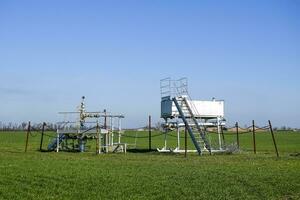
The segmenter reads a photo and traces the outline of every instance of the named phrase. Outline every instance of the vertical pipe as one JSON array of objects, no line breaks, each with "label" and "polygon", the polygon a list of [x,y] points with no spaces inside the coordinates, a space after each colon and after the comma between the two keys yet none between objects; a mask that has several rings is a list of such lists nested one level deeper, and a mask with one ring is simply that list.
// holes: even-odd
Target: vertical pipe
[{"label": "vertical pipe", "polygon": [[255,123],[253,119],[252,121],[252,126],[253,140],[253,146],[254,154],[256,154],[256,144],[255,131]]},{"label": "vertical pipe", "polygon": [[108,143],[109,145],[108,137],[108,133],[109,135],[107,128],[107,113],[105,108],[103,112],[104,112],[104,128],[106,131],[104,139],[105,152],[107,153],[108,151]]},{"label": "vertical pipe", "polygon": [[[110,146],[111,138],[110,139],[111,133],[111,129],[109,128],[109,124],[107,127],[107,146]],[[109,117],[108,120],[106,121],[109,121]]]},{"label": "vertical pipe", "polygon": [[221,136],[220,125],[220,119],[218,116],[217,121],[217,130],[218,132],[219,146],[220,151],[222,148]]},{"label": "vertical pipe", "polygon": [[167,147],[167,130],[165,130],[164,144],[164,148],[166,151]]},{"label": "vertical pipe", "polygon": [[179,123],[177,120],[177,150],[180,150],[180,130]]},{"label": "vertical pipe", "polygon": [[120,145],[121,141],[121,119],[119,116],[118,121],[118,142]]},{"label": "vertical pipe", "polygon": [[151,141],[152,143],[151,138],[151,133],[152,135],[151,128],[152,128],[151,125],[151,115],[149,115],[149,127],[148,125],[149,131],[149,150],[150,152],[152,148],[151,145]]},{"label": "vertical pipe", "polygon": [[96,129],[96,154],[99,154],[99,124],[97,120]]},{"label": "vertical pipe", "polygon": [[185,157],[187,157],[187,129],[185,126]]},{"label": "vertical pipe", "polygon": [[98,141],[99,148],[98,146],[99,152],[99,154],[101,154],[102,146],[102,139],[104,140],[104,137],[102,138],[101,130],[100,126],[99,125],[98,123],[98,137],[99,143]]},{"label": "vertical pipe", "polygon": [[165,119],[165,126],[164,130],[165,134],[164,141],[164,150],[166,150],[167,146],[167,127],[166,129],[167,123],[167,119]]},{"label": "vertical pipe", "polygon": [[47,123],[43,122],[42,129],[41,139],[40,144],[40,151],[42,151],[43,141],[44,133],[46,124]]},{"label": "vertical pipe", "polygon": [[29,135],[31,130],[31,124],[29,120],[27,128],[26,141],[25,148],[25,152],[27,152],[28,143],[29,139]]},{"label": "vertical pipe", "polygon": [[277,157],[279,157],[279,155],[276,142],[273,130],[272,125],[270,120],[268,120],[269,124],[269,128],[272,135],[272,138],[276,153]]},{"label": "vertical pipe", "polygon": [[111,125],[111,146],[115,145],[114,144],[114,118],[112,117],[110,118],[111,122],[110,121]]},{"label": "vertical pipe", "polygon": [[240,148],[239,135],[239,126],[237,121],[235,127],[236,125],[236,137],[237,141],[238,151]]},{"label": "vertical pipe", "polygon": [[109,142],[108,144],[109,140],[108,142],[109,134],[108,136],[109,133],[106,129],[105,140],[106,140],[105,143],[105,152],[108,153],[108,148]]}]

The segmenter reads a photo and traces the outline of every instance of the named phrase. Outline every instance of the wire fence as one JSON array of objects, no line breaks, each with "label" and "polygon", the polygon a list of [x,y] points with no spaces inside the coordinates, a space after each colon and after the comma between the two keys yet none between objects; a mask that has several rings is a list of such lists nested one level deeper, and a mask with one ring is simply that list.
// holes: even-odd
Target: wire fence
[{"label": "wire fence", "polygon": [[[221,138],[214,136],[220,134],[222,137],[222,142],[225,146],[225,136],[227,135],[238,136],[236,137],[230,137],[226,138],[226,145],[237,145],[240,150],[238,135],[240,135],[252,133],[253,137],[252,141],[254,146],[254,152],[256,153],[255,135],[262,133],[271,132],[272,134],[274,145],[277,149],[276,145],[271,124],[264,126],[258,126],[253,124],[252,126],[245,127],[241,127],[237,125],[229,127],[221,126],[220,129],[206,129],[205,132],[208,137],[209,141],[212,145],[218,146],[219,145],[217,140]],[[140,133],[136,130],[132,131],[128,131],[120,133],[118,130],[113,131],[109,130],[109,133],[113,133],[120,134],[121,138],[123,138],[125,142],[129,144],[134,140],[134,148],[145,148],[149,142],[146,141],[150,141],[154,138],[159,138],[155,140],[157,146],[158,145],[157,141],[161,140],[160,145],[163,143],[163,136],[166,138],[174,138],[173,143],[174,145],[178,140],[191,136],[182,134],[182,130],[178,132],[172,130],[160,132],[156,131],[150,134],[150,130],[145,130]],[[45,123],[37,127],[28,127],[27,131],[27,135],[31,137],[36,137],[42,135],[50,139],[57,138],[57,131]],[[97,128],[97,125],[81,132],[83,134]],[[245,149],[251,150],[250,142]],[[192,147],[191,142],[189,142],[191,147]],[[281,130],[277,130],[278,133]],[[245,142],[242,143],[245,144]]]},{"label": "wire fence", "polygon": [[[218,132],[218,130],[211,131],[213,130],[206,130],[205,133],[208,134],[218,134],[231,135],[253,133],[253,126],[243,127],[245,128],[238,126],[234,126],[228,127],[222,126],[220,132]],[[31,137],[35,137],[43,133],[44,136],[52,138],[56,138],[58,136],[54,136],[47,133],[48,132],[57,132],[57,130],[56,130],[51,127],[47,126],[45,123],[44,128],[42,124],[38,128],[30,127],[29,133]],[[174,134],[174,132],[168,131],[165,132],[162,132],[158,134],[145,135],[133,134],[135,135],[121,133],[123,134],[120,135],[124,138],[145,139],[150,137],[153,138],[161,136],[166,134],[166,135],[171,137],[178,138],[178,135]],[[254,126],[254,131],[261,131],[259,132],[255,132],[258,133],[271,130],[270,129],[270,125],[265,125],[267,126],[258,127],[260,126]],[[97,126],[95,126],[81,132],[81,134],[82,134],[86,133],[92,130],[97,128]],[[179,138],[185,138],[185,136],[183,136],[179,135]]]}]

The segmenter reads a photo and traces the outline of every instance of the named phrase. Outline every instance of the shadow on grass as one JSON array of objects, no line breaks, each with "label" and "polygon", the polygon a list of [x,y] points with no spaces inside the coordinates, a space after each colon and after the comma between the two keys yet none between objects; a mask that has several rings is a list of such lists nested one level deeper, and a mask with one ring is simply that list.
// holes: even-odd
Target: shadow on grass
[{"label": "shadow on grass", "polygon": [[157,152],[157,150],[155,149],[150,149],[152,150],[146,149],[127,149],[127,152],[134,153],[144,153]]},{"label": "shadow on grass", "polygon": [[[73,149],[69,150],[59,150],[59,152],[70,153],[78,153],[81,151],[77,150],[71,150]],[[44,153],[55,152],[57,151],[53,150],[47,150],[44,149],[40,150],[36,150],[36,151]]]},{"label": "shadow on grass", "polygon": [[300,153],[294,153],[290,154],[290,156],[299,157],[300,157]]}]

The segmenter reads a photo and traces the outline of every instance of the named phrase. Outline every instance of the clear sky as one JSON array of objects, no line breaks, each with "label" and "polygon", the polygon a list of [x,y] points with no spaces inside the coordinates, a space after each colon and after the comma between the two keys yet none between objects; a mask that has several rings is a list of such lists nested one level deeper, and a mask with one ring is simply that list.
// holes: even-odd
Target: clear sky
[{"label": "clear sky", "polygon": [[49,121],[59,121],[58,111],[74,111],[83,94],[87,97],[87,110],[93,111],[107,109],[113,112],[125,114],[124,126],[129,127],[138,127],[146,124],[147,117],[150,113],[156,122],[160,118],[160,95],[159,80],[166,77],[179,78],[188,76],[191,98],[207,100],[213,97],[226,100],[226,119],[231,124],[238,120],[241,124],[250,124],[253,118],[261,125],[265,125],[268,119],[272,120],[275,126],[285,125],[300,128],[300,1],[293,0],[279,1],[252,0],[246,1],[182,1],[172,0],[124,1],[80,1],[70,0],[28,1],[0,0],[0,121],[9,122],[32,121],[36,122]]}]

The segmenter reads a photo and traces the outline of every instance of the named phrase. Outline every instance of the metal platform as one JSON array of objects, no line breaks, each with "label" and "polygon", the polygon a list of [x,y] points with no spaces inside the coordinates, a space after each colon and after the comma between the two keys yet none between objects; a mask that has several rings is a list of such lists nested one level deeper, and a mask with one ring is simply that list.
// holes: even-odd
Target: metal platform
[{"label": "metal platform", "polygon": [[[183,78],[176,80],[172,80],[171,78],[161,79],[160,87],[161,93],[161,116],[165,121],[164,128],[166,135],[170,127],[174,126],[177,130],[178,139],[177,146],[172,152],[181,152],[180,145],[180,134],[179,127],[185,127],[196,149],[195,151],[200,155],[201,155],[203,151],[207,151],[211,153],[225,151],[222,149],[221,126],[225,126],[224,111],[224,100],[215,100],[214,97],[211,101],[193,100],[190,96],[188,90],[188,83],[187,78]],[[207,138],[208,134],[206,130],[209,127],[216,127],[218,131],[218,141],[219,145],[215,147],[211,145],[211,141]],[[170,148],[167,147],[167,138],[165,135],[165,143],[164,147],[158,150],[161,152],[170,152]],[[189,150],[189,152],[193,152],[195,150]]]}]

